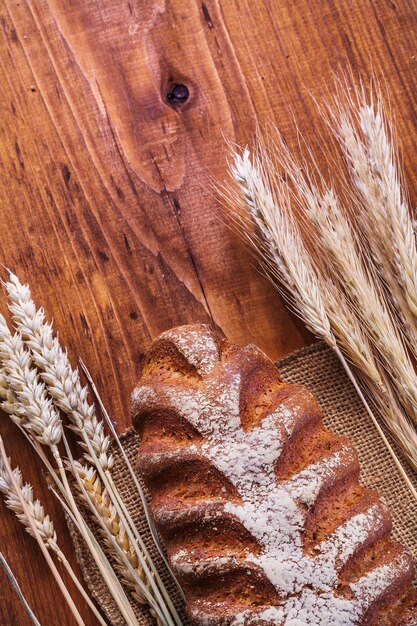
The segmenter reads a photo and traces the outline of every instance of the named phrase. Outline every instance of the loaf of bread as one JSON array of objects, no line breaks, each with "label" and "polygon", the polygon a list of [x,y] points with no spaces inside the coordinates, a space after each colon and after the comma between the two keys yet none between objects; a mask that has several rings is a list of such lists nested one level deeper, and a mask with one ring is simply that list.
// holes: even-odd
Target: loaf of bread
[{"label": "loaf of bread", "polygon": [[413,560],[404,547],[390,539],[391,517],[377,492],[358,485],[359,467],[356,452],[347,439],[329,432],[323,427],[319,405],[305,387],[283,383],[273,363],[254,345],[241,348],[227,342],[224,336],[205,324],[177,328],[162,334],[150,347],[144,358],[142,378],[133,395],[133,421],[140,435],[139,469],[152,497],[151,510],[171,564],[183,588],[189,617],[194,625],[267,626],[417,626],[417,600],[412,585],[414,574]]}]

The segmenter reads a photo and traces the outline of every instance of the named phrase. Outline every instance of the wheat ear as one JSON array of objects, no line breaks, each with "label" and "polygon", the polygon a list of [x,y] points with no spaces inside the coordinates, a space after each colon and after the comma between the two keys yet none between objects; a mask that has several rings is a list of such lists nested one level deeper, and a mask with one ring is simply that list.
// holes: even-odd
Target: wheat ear
[{"label": "wheat ear", "polygon": [[88,388],[81,385],[78,369],[73,369],[69,361],[67,353],[62,348],[57,337],[53,336],[52,325],[45,322],[45,316],[42,309],[36,309],[28,285],[22,285],[15,274],[10,274],[9,280],[5,285],[10,301],[9,306],[17,329],[32,352],[33,360],[41,371],[41,377],[46,383],[49,394],[60,409],[67,414],[72,423],[72,427],[80,436],[80,442],[86,451],[85,458],[95,466],[124,525],[151,587],[156,600],[168,624],[172,624],[172,618],[180,626],[181,621],[173,604],[141,537],[132,521],[112,480],[110,470],[113,463],[112,457],[108,454],[109,438],[105,433],[103,422],[97,418],[94,405],[88,403]]},{"label": "wheat ear", "polygon": [[1,385],[5,392],[5,400],[3,406],[7,412],[11,411],[15,421],[25,428],[43,445],[56,446],[62,438],[62,424],[59,414],[55,409],[52,402],[47,396],[44,383],[40,382],[36,367],[32,367],[32,360],[30,352],[25,346],[19,333],[12,335],[4,318],[0,313],[0,357],[3,368],[1,380]]},{"label": "wheat ear", "polygon": [[31,297],[28,285],[22,285],[15,274],[10,274],[9,281],[5,284],[10,300],[10,309],[18,331],[31,351],[33,360],[41,372],[42,380],[46,383],[48,392],[56,405],[68,416],[72,423],[72,427],[80,436],[80,443],[86,452],[86,458],[90,463],[94,463],[94,459],[89,452],[89,446],[92,447],[103,469],[111,469],[113,461],[108,451],[110,441],[104,430],[104,425],[96,416],[94,405],[88,403],[88,389],[81,384],[78,370],[72,368],[66,351],[61,348],[58,338],[53,335],[52,325],[45,322],[45,317],[43,309],[37,309]]},{"label": "wheat ear", "polygon": [[290,209],[290,197],[285,187],[279,180],[274,181],[280,186],[282,205],[276,207],[267,169],[262,166],[262,160],[256,154],[251,162],[249,150],[245,149],[242,154],[236,152],[231,167],[232,176],[238,184],[245,204],[258,231],[262,236],[255,241],[262,247],[262,254],[268,266],[281,283],[289,289],[286,294],[295,310],[304,313],[310,328],[317,336],[323,337],[328,345],[335,346],[336,342],[320,291],[319,278],[312,264]]},{"label": "wheat ear", "polygon": [[[45,512],[41,502],[33,497],[33,489],[30,484],[24,483],[20,469],[16,467],[12,472],[12,477],[8,473],[4,459],[0,456],[0,490],[5,496],[5,502],[7,507],[14,512],[16,516],[26,529],[35,539],[39,536],[47,549],[54,553],[60,562],[62,563],[84,599],[102,626],[106,626],[106,623],[85,591],[83,586],[80,582],[57,542],[57,538],[53,523],[50,518]],[[25,510],[22,505],[22,497],[27,506]],[[36,531],[35,532],[30,521],[33,521]],[[17,487],[17,489],[14,488],[12,478]]]},{"label": "wheat ear", "polygon": [[[313,224],[315,228],[312,235],[315,244],[311,246],[311,252],[317,263],[323,265],[323,257],[327,254],[340,285],[344,287],[350,298],[352,306],[376,348],[381,358],[408,416],[417,422],[417,377],[412,363],[404,344],[404,337],[400,329],[396,326],[383,293],[375,279],[372,269],[366,267],[363,258],[362,250],[349,218],[332,186],[326,183],[320,174],[313,175],[305,163],[297,164],[284,143],[280,141],[274,147],[276,159],[284,169],[293,186],[293,192],[300,210],[308,223]],[[319,178],[320,188],[316,182],[315,178]]]},{"label": "wheat ear", "polygon": [[334,130],[340,142],[348,167],[349,173],[359,201],[357,211],[371,251],[376,267],[387,287],[391,298],[402,320],[413,350],[417,340],[417,251],[412,214],[408,202],[394,139],[394,132],[384,109],[382,98],[380,94],[368,99],[363,92],[356,91],[357,104],[353,105],[352,98],[339,98],[335,103],[336,112],[333,114]]},{"label": "wheat ear", "polygon": [[[260,146],[258,154],[251,159],[247,149],[241,154],[235,152],[231,172],[239,188],[240,193],[231,195],[234,212],[249,243],[261,252],[265,269],[281,292],[284,285],[284,294],[295,311],[312,331],[334,349],[355,388],[385,445],[416,501],[417,493],[377,420],[348,362],[340,349],[339,344],[353,362],[360,367],[365,365],[368,384],[377,381],[378,394],[385,393],[385,383],[362,329],[350,312],[344,299],[340,299],[336,285],[313,264],[291,212],[291,195],[286,181],[276,173],[268,156]],[[259,234],[253,235],[250,227],[241,215],[246,208]],[[387,404],[381,400],[382,407]]]},{"label": "wheat ear", "polygon": [[[101,525],[101,531],[105,542],[116,562],[116,568],[125,584],[131,589],[133,597],[141,604],[149,605],[149,596],[152,592],[147,578],[139,561],[134,547],[131,543],[127,532],[107,492],[101,482],[96,469],[75,462],[73,468],[77,474]],[[163,616],[158,615],[154,598],[149,610],[159,624],[164,623]]]},{"label": "wheat ear", "polygon": [[[0,357],[2,361],[1,392],[6,408],[16,423],[39,443],[49,447],[57,464],[60,478],[58,479],[48,460],[39,448],[34,446],[70,507],[77,522],[77,526],[88,546],[121,612],[134,624],[136,619],[127,601],[125,594],[104,555],[92,536],[84,520],[79,512],[69,485],[61,456],[57,444],[62,439],[67,446],[59,415],[46,393],[44,383],[39,382],[37,369],[33,365],[31,352],[25,347],[19,332],[12,335],[3,316],[0,315]],[[89,603],[90,602],[83,589],[81,592]],[[96,611],[94,604],[92,610]]]},{"label": "wheat ear", "polygon": [[0,367],[0,405],[2,409],[18,427],[39,456],[56,484],[62,493],[63,487],[47,456],[44,453],[38,439],[34,437],[30,427],[25,428],[25,425],[28,426],[25,411],[21,411],[19,407],[19,402],[14,392],[9,385],[7,377],[7,373],[4,367]]}]

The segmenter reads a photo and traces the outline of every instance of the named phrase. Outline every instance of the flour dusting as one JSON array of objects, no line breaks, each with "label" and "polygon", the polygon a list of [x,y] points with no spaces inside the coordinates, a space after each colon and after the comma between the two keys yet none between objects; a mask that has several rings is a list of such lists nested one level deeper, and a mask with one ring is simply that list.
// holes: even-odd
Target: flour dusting
[{"label": "flour dusting", "polygon": [[[303,544],[303,532],[306,516],[315,503],[321,490],[327,481],[339,475],[341,469],[354,462],[355,456],[351,445],[345,445],[303,468],[287,481],[277,482],[275,469],[285,443],[291,435],[300,416],[300,399],[296,393],[282,401],[278,409],[264,417],[260,424],[248,431],[241,426],[239,404],[242,381],[240,375],[228,370],[227,360],[222,375],[213,371],[219,358],[217,346],[208,334],[202,337],[189,331],[183,333],[176,330],[172,340],[185,357],[204,375],[204,387],[185,389],[165,382],[156,391],[150,386],[142,386],[135,391],[134,399],[137,404],[178,411],[203,437],[203,444],[189,443],[188,452],[203,455],[232,483],[240,497],[239,503],[229,501],[222,504],[222,512],[234,515],[257,541],[261,549],[259,554],[246,553],[244,561],[260,568],[279,592],[280,606],[242,611],[234,617],[231,626],[249,626],[252,622],[274,624],[281,626],[357,626],[371,602],[387,589],[397,574],[398,562],[375,568],[350,585],[351,597],[341,597],[335,591],[339,570],[372,533],[383,528],[385,511],[384,504],[378,503],[340,524],[323,542],[317,544],[313,554],[306,553]],[[214,558],[200,566],[186,550],[179,550],[171,560],[184,572],[202,572],[201,567],[217,568],[234,565],[237,560],[227,555]]]}]

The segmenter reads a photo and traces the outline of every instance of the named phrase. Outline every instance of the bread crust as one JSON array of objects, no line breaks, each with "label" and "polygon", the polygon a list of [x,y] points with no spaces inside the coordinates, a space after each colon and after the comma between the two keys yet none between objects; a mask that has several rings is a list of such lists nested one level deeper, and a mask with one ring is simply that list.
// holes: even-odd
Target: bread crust
[{"label": "bread crust", "polygon": [[133,423],[140,435],[138,466],[151,495],[151,510],[172,567],[182,585],[191,622],[196,625],[331,626],[416,626],[417,602],[412,586],[414,571],[413,559],[401,545],[390,540],[391,518],[377,492],[359,486],[359,465],[355,449],[345,437],[338,436],[324,429],[320,408],[311,393],[304,386],[283,384],[273,363],[255,346],[238,347],[229,343],[222,334],[204,324],[175,328],[154,341],[144,357],[142,376],[132,396]]}]

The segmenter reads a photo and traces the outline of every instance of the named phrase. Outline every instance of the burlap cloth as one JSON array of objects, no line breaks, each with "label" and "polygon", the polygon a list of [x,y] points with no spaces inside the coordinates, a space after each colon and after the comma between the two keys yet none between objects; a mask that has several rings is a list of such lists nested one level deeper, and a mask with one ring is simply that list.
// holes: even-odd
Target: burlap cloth
[{"label": "burlap cloth", "polygon": [[[333,352],[323,344],[315,344],[280,360],[277,364],[282,376],[288,383],[304,383],[315,395],[323,410],[325,424],[332,431],[348,436],[357,448],[361,464],[361,481],[363,485],[375,488],[382,494],[390,509],[393,519],[393,537],[408,547],[417,559],[417,504],[410,494],[402,478],[362,405],[354,389]],[[187,623],[179,595],[153,545],[144,518],[143,512],[133,484],[120,458],[118,450],[115,446],[113,450],[116,461],[113,477],[137,525],[183,619]],[[98,573],[83,543],[70,526],[77,558],[90,591],[108,620],[114,626],[124,626],[125,622],[109,597]],[[121,438],[132,463],[135,462],[138,441],[134,432],[130,431]],[[139,624],[148,626],[154,622],[146,608],[135,604]],[[413,483],[417,488],[417,473],[408,470]]]}]

